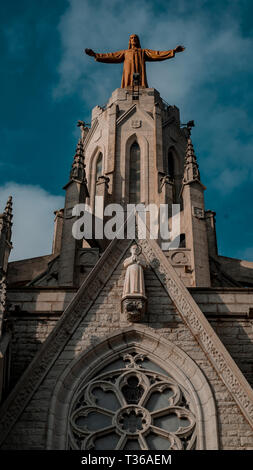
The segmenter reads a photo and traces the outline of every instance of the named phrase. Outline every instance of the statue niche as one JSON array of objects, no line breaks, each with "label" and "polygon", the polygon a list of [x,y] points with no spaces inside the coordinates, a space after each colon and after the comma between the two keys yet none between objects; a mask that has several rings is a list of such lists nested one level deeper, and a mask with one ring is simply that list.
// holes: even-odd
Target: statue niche
[{"label": "statue niche", "polygon": [[125,315],[128,321],[135,322],[139,322],[145,313],[147,298],[145,294],[145,289],[144,276],[143,269],[147,268],[147,262],[142,258],[140,258],[141,251],[141,247],[137,244],[133,244],[130,249],[131,256],[124,261],[123,266],[126,270],[122,299],[122,311]]}]

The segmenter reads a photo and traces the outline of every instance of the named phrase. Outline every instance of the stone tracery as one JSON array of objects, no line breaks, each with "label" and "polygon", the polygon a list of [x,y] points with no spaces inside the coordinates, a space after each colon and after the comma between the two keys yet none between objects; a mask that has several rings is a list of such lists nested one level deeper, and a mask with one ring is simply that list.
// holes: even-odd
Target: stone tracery
[{"label": "stone tracery", "polygon": [[69,447],[73,449],[89,450],[94,449],[140,449],[144,450],[153,449],[165,449],[186,450],[194,448],[196,437],[195,425],[196,421],[188,393],[171,377],[155,370],[155,365],[142,354],[128,353],[122,357],[121,364],[115,363],[113,370],[98,375],[80,388],[72,403],[70,414],[69,439]]}]

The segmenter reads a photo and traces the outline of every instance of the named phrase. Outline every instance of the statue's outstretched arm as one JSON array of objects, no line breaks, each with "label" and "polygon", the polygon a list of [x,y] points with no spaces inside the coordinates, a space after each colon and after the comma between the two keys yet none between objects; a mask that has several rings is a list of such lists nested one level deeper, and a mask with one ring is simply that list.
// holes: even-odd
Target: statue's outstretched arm
[{"label": "statue's outstretched arm", "polygon": [[145,49],[145,57],[146,61],[160,61],[172,58],[174,57],[176,53],[181,52],[182,52],[186,49],[185,48],[184,46],[178,46],[174,49],[165,51],[156,51],[148,49]]},{"label": "statue's outstretched arm", "polygon": [[123,50],[110,53],[95,53],[93,50],[89,49],[85,49],[86,54],[87,54],[94,57],[96,61],[100,62],[111,63],[120,63],[124,61],[124,53],[125,51]]}]

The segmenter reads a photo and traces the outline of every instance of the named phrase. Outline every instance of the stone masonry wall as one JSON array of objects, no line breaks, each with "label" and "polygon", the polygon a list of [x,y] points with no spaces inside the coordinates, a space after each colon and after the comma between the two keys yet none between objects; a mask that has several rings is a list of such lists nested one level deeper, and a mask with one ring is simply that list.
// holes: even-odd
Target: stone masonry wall
[{"label": "stone masonry wall", "polygon": [[210,322],[216,332],[238,366],[247,379],[251,386],[253,386],[253,317],[252,313],[253,303],[253,288],[243,289],[217,288],[208,290],[194,289],[190,289],[195,300]]},{"label": "stone masonry wall", "polygon": [[[55,386],[65,368],[80,352],[85,350],[92,345],[99,343],[106,335],[110,335],[118,329],[129,325],[122,317],[120,310],[120,302],[125,273],[120,266],[114,272],[110,279],[77,329],[34,395],[7,438],[2,449],[43,449],[46,445],[46,441],[48,418],[48,411]],[[217,405],[218,430],[221,449],[253,449],[253,432],[221,380],[208,361],[206,356],[180,318],[170,301],[169,297],[152,270],[147,270],[145,274],[146,289],[148,297],[148,311],[142,323],[146,328],[150,328],[183,349],[199,366],[207,378],[213,391]],[[206,306],[203,310],[208,309],[209,298],[204,301],[203,295],[211,295],[209,291],[204,293],[200,290],[194,289],[193,295],[198,298],[199,303]],[[219,323],[219,319],[215,318],[217,332],[222,324],[221,337],[225,338],[226,322]],[[241,325],[237,328],[236,346],[239,340],[243,340],[239,334]],[[216,297],[216,314],[221,309]],[[236,332],[231,333],[229,344]],[[236,315],[233,322],[237,322]]]},{"label": "stone masonry wall", "polygon": [[37,352],[40,346],[45,340],[54,327],[62,313],[72,298],[75,291],[62,291],[51,289],[40,290],[32,289],[27,289],[23,290],[17,289],[13,289],[8,292],[8,302],[10,310],[8,321],[12,332],[11,355],[10,388],[11,390]]}]

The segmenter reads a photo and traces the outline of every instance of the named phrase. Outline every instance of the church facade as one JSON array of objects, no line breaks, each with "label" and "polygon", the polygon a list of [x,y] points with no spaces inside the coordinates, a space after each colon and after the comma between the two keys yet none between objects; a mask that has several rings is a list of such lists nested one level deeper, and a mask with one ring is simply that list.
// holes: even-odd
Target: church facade
[{"label": "church facade", "polygon": [[[178,108],[165,103],[156,89],[134,87],[115,89],[105,107],[96,106],[93,110],[90,129],[80,120],[81,133],[65,190],[65,208],[56,210],[52,253],[46,256],[8,263],[11,248],[12,202],[10,198],[0,219],[0,321],[1,331],[0,354],[0,430],[1,449],[129,449],[157,450],[170,449],[253,449],[253,263],[218,255],[214,212],[205,208],[203,185],[191,137],[192,121],[182,127]],[[106,237],[74,238],[73,225],[81,215],[72,209],[83,203],[90,205],[92,228],[104,227],[109,218],[106,208],[113,203],[126,216],[128,204],[164,205],[168,208],[167,225],[170,229],[173,223],[172,203],[180,206],[180,229],[175,246],[164,249],[161,238],[152,239],[148,209],[145,238],[138,229],[132,237],[116,237],[109,241]],[[95,211],[98,196],[102,202],[104,218]]]}]

